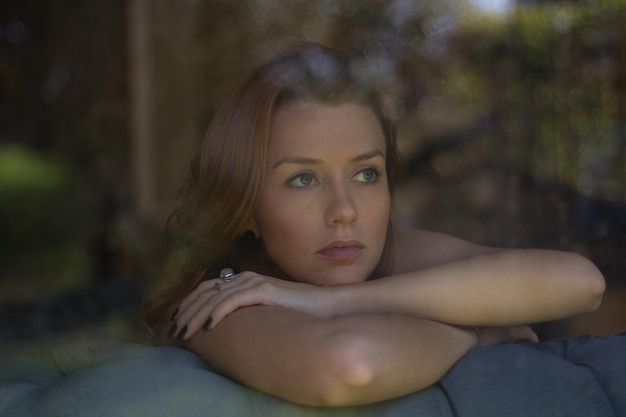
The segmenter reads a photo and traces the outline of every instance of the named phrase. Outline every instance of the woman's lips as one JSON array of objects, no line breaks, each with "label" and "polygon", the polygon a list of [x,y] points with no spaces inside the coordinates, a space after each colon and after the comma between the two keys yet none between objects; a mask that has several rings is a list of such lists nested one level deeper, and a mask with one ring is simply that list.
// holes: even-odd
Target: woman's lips
[{"label": "woman's lips", "polygon": [[357,257],[362,253],[364,249],[362,245],[356,243],[352,243],[346,244],[341,243],[335,244],[328,245],[317,253],[326,258],[333,260],[349,260],[353,259]]}]

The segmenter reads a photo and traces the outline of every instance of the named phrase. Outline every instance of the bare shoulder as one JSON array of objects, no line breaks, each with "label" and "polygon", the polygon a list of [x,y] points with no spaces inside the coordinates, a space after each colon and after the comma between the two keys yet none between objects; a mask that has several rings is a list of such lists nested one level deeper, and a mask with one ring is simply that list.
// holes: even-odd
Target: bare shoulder
[{"label": "bare shoulder", "polygon": [[399,231],[397,235],[396,262],[396,272],[400,273],[418,269],[426,268],[464,258],[494,251],[499,249],[475,244],[459,238],[441,233],[423,230],[414,230],[409,230]]}]

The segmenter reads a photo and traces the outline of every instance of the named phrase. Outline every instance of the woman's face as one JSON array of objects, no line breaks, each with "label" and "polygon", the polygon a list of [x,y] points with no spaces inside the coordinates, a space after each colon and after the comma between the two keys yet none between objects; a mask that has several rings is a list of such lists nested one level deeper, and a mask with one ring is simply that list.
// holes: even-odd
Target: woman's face
[{"label": "woman's face", "polygon": [[385,138],[379,122],[372,110],[367,107],[355,104],[327,105],[311,102],[294,102],[279,108],[274,115],[267,158],[267,177],[254,218],[254,229],[262,239],[270,258],[292,279],[317,285],[337,285],[364,281],[373,271],[379,262],[384,246],[390,212],[390,199],[385,167]]}]

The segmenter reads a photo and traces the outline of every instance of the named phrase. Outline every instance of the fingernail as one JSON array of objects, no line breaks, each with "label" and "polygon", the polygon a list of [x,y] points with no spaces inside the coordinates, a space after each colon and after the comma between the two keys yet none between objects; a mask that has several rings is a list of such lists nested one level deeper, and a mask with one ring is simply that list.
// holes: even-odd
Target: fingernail
[{"label": "fingernail", "polygon": [[183,339],[185,335],[187,330],[187,326],[184,326],[176,336],[176,339],[181,340]]},{"label": "fingernail", "polygon": [[170,321],[174,321],[176,317],[177,313],[178,315],[179,308],[177,307],[173,313],[171,317]]},{"label": "fingernail", "polygon": [[203,326],[202,325],[202,329],[206,331],[209,330],[210,324],[211,326],[212,318],[213,317],[209,317],[205,322]]},{"label": "fingernail", "polygon": [[173,337],[175,333],[177,328],[177,324],[175,322],[171,327],[167,334],[168,339]]}]

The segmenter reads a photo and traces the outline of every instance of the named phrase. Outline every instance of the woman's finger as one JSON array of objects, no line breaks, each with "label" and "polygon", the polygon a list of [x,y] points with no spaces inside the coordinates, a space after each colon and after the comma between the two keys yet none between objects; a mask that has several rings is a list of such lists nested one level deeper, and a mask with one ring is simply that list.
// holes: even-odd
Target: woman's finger
[{"label": "woman's finger", "polygon": [[[226,282],[218,279],[204,282],[194,294],[191,294],[181,305],[180,310],[176,318],[176,327],[180,329],[176,335],[180,339],[189,339],[201,328],[209,329],[214,327],[218,323],[227,315],[238,308],[250,305],[257,304],[254,296],[241,297],[240,294],[253,287],[256,283],[251,280],[242,280]],[[213,312],[215,308],[223,303],[223,300],[230,296],[228,303],[220,309],[220,313],[217,317],[213,317]],[[182,329],[186,330],[181,334]]]},{"label": "woman's finger", "polygon": [[207,330],[213,329],[216,326],[226,317],[237,309],[254,305],[270,305],[274,303],[268,302],[267,290],[272,285],[268,283],[254,284],[251,283],[241,288],[237,288],[236,291],[229,291],[219,296],[210,314],[211,318],[211,322],[208,326]]},{"label": "woman's finger", "polygon": [[181,340],[187,335],[195,334],[196,329],[190,329],[188,326],[189,320],[196,316],[203,306],[209,304],[211,299],[218,291],[214,289],[206,289],[206,290],[195,294],[193,300],[180,307],[177,315],[167,335],[169,337],[174,337]]},{"label": "woman's finger", "polygon": [[241,278],[245,278],[246,273],[241,273],[225,278],[217,278],[200,281],[196,286],[183,300],[178,307],[178,308],[174,313],[172,317],[172,321],[180,317],[180,312],[186,309],[190,304],[194,303],[198,296],[204,292],[204,291],[213,289],[218,290],[224,288],[224,285],[231,286],[236,282],[241,282]]},{"label": "woman's finger", "polygon": [[525,326],[524,333],[522,339],[534,343],[538,343],[539,341],[538,335],[528,326]]}]

